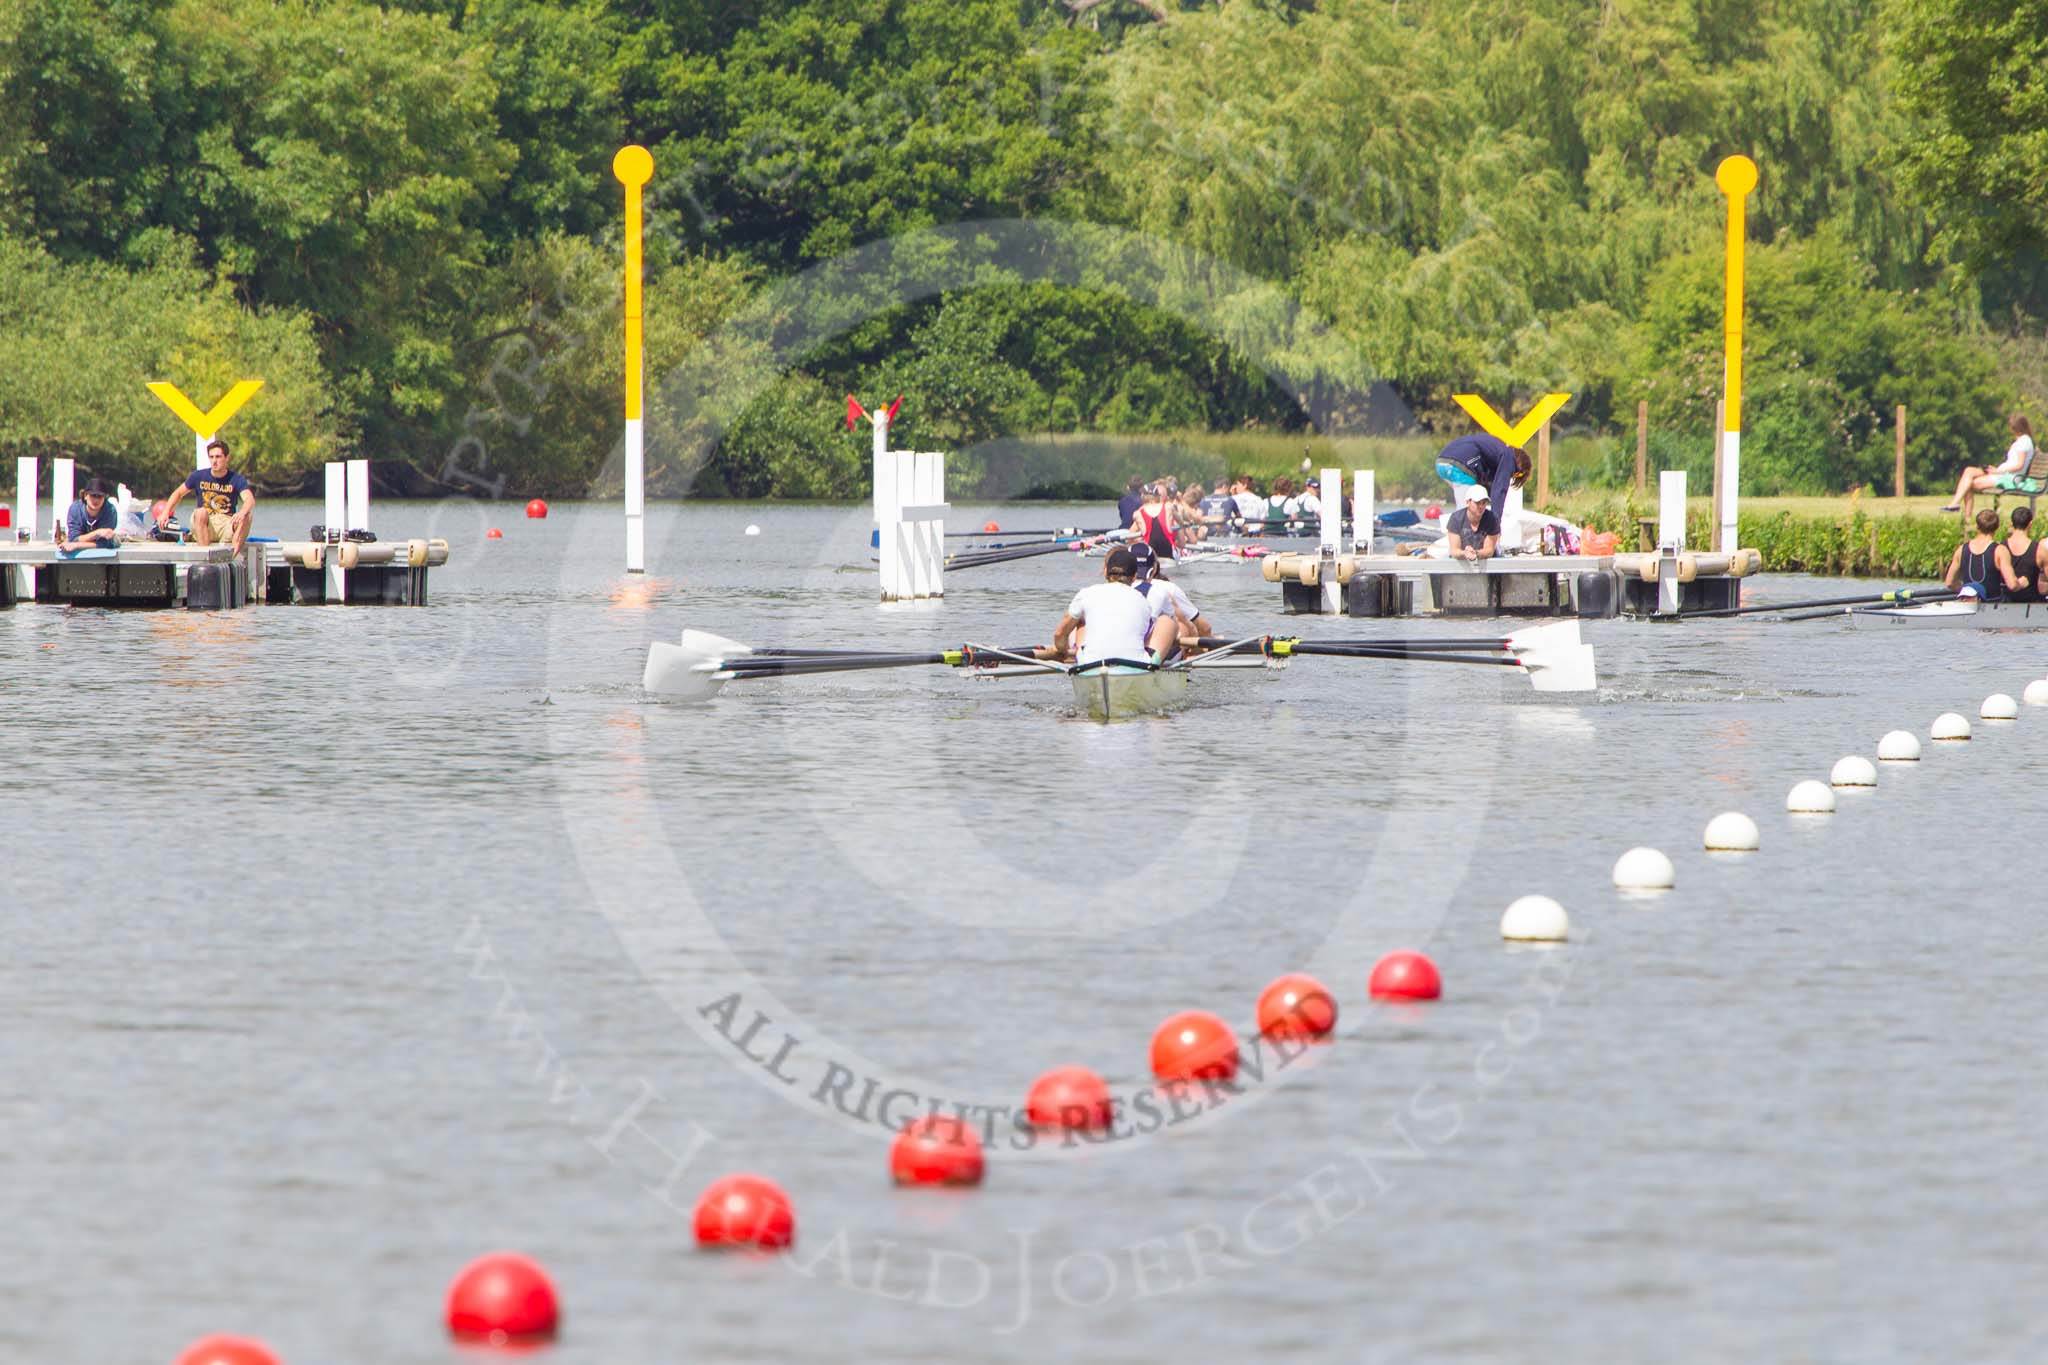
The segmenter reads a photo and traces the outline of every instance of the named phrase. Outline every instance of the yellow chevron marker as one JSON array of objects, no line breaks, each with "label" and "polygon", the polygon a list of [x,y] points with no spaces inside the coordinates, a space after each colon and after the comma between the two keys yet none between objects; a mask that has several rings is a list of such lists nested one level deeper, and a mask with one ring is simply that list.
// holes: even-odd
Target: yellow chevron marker
[{"label": "yellow chevron marker", "polygon": [[221,426],[264,386],[261,379],[239,381],[211,410],[202,413],[173,383],[165,381],[150,381],[146,387],[164,403],[198,436],[211,437],[217,434]]},{"label": "yellow chevron marker", "polygon": [[1472,394],[1453,394],[1454,399],[1483,430],[1513,447],[1520,448],[1573,396],[1569,393],[1548,393],[1513,428],[1480,396]]}]

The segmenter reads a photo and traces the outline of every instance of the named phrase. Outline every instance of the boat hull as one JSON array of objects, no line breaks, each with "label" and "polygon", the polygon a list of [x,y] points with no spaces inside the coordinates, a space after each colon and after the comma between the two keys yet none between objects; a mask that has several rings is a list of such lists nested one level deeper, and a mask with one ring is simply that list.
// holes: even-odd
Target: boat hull
[{"label": "boat hull", "polygon": [[1965,601],[1946,601],[1914,605],[1854,609],[1848,613],[1852,624],[1859,629],[2013,629],[2048,630],[2048,603],[1980,603]]},{"label": "boat hull", "polygon": [[1180,668],[1158,669],[1115,664],[1106,666],[1077,668],[1069,673],[1077,709],[1090,718],[1103,721],[1124,719],[1168,710],[1186,703],[1189,683],[1188,671]]}]

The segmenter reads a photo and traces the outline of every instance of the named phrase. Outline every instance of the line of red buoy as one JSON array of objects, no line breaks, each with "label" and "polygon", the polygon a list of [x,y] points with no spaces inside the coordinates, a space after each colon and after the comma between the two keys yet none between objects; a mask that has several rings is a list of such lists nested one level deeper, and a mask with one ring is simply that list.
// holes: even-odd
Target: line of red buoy
[{"label": "line of red buoy", "polygon": [[[561,1319],[559,1296],[546,1271],[529,1256],[501,1250],[478,1257],[458,1272],[448,1291],[445,1314],[449,1335],[465,1343],[517,1348],[556,1337]],[[773,1252],[795,1243],[794,1206],[783,1188],[767,1177],[741,1172],[720,1177],[704,1189],[694,1210],[694,1235],[700,1249]],[[986,1169],[982,1140],[971,1127],[956,1117],[927,1114],[908,1123],[892,1143],[889,1162],[892,1179],[900,1185],[969,1186],[981,1183]],[[1225,1020],[1205,1010],[1184,1010],[1168,1018],[1152,1037],[1150,1061],[1155,1078],[1168,1083],[1234,1079],[1240,1056],[1237,1036]],[[1114,1106],[1106,1080],[1088,1067],[1071,1065],[1054,1068],[1035,1080],[1026,1098],[1026,1116],[1041,1129],[1095,1130],[1112,1126]],[[1315,1040],[1333,1035],[1338,1014],[1335,998],[1314,976],[1291,972],[1272,981],[1258,997],[1258,1031],[1266,1037]],[[1433,1000],[1441,997],[1441,974],[1425,954],[1404,949],[1383,955],[1369,973],[1368,994],[1376,1000]],[[256,1339],[222,1335],[195,1342],[179,1355],[174,1365],[283,1365],[277,1354]]]}]

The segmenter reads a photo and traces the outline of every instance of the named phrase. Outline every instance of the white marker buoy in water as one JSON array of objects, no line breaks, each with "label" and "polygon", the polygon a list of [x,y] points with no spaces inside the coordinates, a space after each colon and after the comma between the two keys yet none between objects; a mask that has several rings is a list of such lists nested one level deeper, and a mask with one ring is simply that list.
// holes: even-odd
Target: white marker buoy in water
[{"label": "white marker buoy in water", "polygon": [[1832,790],[1824,783],[1809,779],[1797,783],[1788,794],[1785,807],[1789,812],[1807,814],[1825,814],[1835,812],[1836,804]]},{"label": "white marker buoy in water", "polygon": [[1987,720],[2004,721],[2016,720],[2018,713],[2018,704],[2009,694],[1995,693],[1985,699],[1980,708],[1980,718]]},{"label": "white marker buoy in water", "polygon": [[761,531],[758,525],[750,524],[744,529],[744,535],[751,537],[760,535]]},{"label": "white marker buoy in water", "polygon": [[1830,773],[1830,785],[1838,788],[1867,788],[1876,786],[1877,776],[1875,765],[1869,760],[1859,755],[1850,755],[1838,760]]},{"label": "white marker buoy in water", "polygon": [[2029,705],[2048,705],[2048,678],[2030,680],[2024,688],[2022,700]]},{"label": "white marker buoy in water", "polygon": [[1500,926],[1501,937],[1509,941],[1559,942],[1567,940],[1569,923],[1567,912],[1562,905],[1548,896],[1534,894],[1521,897],[1509,905],[1503,915]]},{"label": "white marker buoy in water", "polygon": [[1910,732],[1895,729],[1883,736],[1878,744],[1878,759],[1888,762],[1906,762],[1917,761],[1921,756],[1921,747],[1917,737]]},{"label": "white marker buoy in water", "polygon": [[1968,741],[1971,737],[1971,728],[1969,722],[1958,713],[1948,712],[1938,716],[1931,726],[1930,734],[1933,739],[1939,741]]},{"label": "white marker buoy in water", "polygon": [[1761,844],[1758,827],[1752,819],[1743,813],[1730,811],[1715,816],[1705,830],[1705,848],[1710,851],[1748,852],[1757,850]]},{"label": "white marker buoy in water", "polygon": [[1658,850],[1646,847],[1636,847],[1628,850],[1617,860],[1612,872],[1612,879],[1615,887],[1627,890],[1664,890],[1675,886],[1675,869],[1670,859]]}]

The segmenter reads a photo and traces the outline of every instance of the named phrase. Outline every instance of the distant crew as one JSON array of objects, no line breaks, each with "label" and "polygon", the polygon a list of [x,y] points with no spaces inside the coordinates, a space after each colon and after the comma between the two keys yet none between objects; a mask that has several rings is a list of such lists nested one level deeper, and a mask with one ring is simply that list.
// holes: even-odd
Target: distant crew
[{"label": "distant crew", "polygon": [[1436,473],[1452,486],[1453,499],[1462,501],[1472,486],[1488,489],[1490,503],[1496,510],[1505,506],[1508,491],[1525,483],[1531,466],[1526,452],[1484,432],[1460,437],[1441,448],[1436,461]]},{"label": "distant crew", "polygon": [[1161,662],[1178,643],[1178,620],[1173,614],[1155,615],[1152,603],[1133,586],[1137,563],[1131,548],[1117,547],[1105,558],[1104,582],[1082,589],[1071,601],[1056,628],[1051,647],[1034,650],[1037,657],[1086,663],[1107,659]]},{"label": "distant crew", "polygon": [[2040,603],[2048,600],[2042,589],[2044,570],[2041,560],[2043,543],[2031,539],[2030,530],[2034,514],[2031,508],[2020,506],[2010,514],[2011,532],[2003,543],[2020,587],[2008,593],[2008,600],[2020,603]]},{"label": "distant crew", "polygon": [[1976,514],[1977,533],[1955,551],[1945,577],[1946,585],[1953,590],[1974,593],[1979,600],[1988,603],[2002,602],[2019,587],[2008,548],[1997,538],[2001,518],[1995,510],[1985,509]]},{"label": "distant crew", "polygon": [[1491,495],[1485,488],[1474,488],[1465,505],[1451,515],[1445,525],[1450,556],[1474,562],[1497,555],[1501,524],[1490,505]]},{"label": "distant crew", "polygon": [[1148,544],[1159,559],[1176,558],[1177,546],[1172,513],[1166,502],[1165,491],[1158,482],[1145,487],[1141,504],[1128,525],[1134,539]]},{"label": "distant crew", "polygon": [[1117,526],[1126,527],[1131,525],[1133,517],[1143,501],[1143,480],[1138,476],[1133,475],[1128,481],[1126,491],[1117,503]]}]

